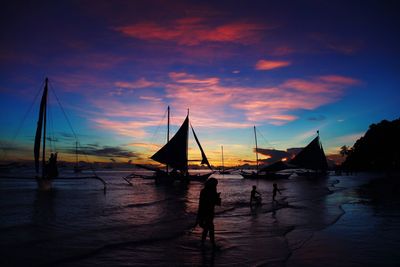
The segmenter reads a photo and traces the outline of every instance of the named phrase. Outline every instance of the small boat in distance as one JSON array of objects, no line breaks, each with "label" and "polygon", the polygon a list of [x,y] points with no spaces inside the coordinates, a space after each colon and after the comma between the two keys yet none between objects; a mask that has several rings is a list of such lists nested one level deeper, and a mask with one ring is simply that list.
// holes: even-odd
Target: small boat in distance
[{"label": "small boat in distance", "polygon": [[283,163],[277,163],[271,164],[280,168],[272,168],[268,169],[268,166],[259,170],[258,157],[258,147],[256,130],[256,126],[254,126],[255,147],[256,163],[256,171],[251,172],[251,173],[243,171],[242,170],[240,174],[244,177],[242,178],[251,179],[263,179],[267,180],[280,179],[284,179],[288,178],[291,174],[292,173],[280,173],[279,171],[285,169],[281,167]]},{"label": "small boat in distance", "polygon": [[[169,140],[170,111],[170,108],[168,105],[167,143],[152,156],[151,159],[160,163],[165,164],[165,170],[157,169],[154,174],[153,178],[159,183],[171,183],[175,181],[185,181],[185,182],[193,180],[204,181],[208,179],[214,172],[210,165],[203,149],[192,126],[189,122],[189,111],[182,125],[173,137]],[[189,125],[192,130],[195,140],[201,153],[201,164],[206,166],[212,171],[205,174],[190,174],[188,168],[188,149]],[[189,160],[193,162],[198,160]]]}]

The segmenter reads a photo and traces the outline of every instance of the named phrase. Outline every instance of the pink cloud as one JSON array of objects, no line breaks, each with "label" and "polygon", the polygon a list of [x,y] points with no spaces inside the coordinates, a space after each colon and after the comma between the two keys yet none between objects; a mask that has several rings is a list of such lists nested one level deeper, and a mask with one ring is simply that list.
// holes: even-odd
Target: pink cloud
[{"label": "pink cloud", "polygon": [[148,135],[146,131],[144,129],[149,126],[153,126],[153,123],[148,121],[147,122],[129,121],[131,122],[122,121],[124,122],[106,119],[97,118],[92,120],[95,122],[97,126],[98,127],[103,129],[110,130],[120,135],[133,137],[137,138],[144,137]]},{"label": "pink cloud", "polygon": [[[158,85],[165,88],[165,93],[156,95],[139,95],[138,97],[144,101],[128,104],[117,99],[97,100],[91,101],[101,112],[91,116],[98,127],[111,130],[126,136],[131,135],[134,131],[138,132],[135,136],[145,137],[147,127],[159,125],[161,116],[165,113],[166,105],[170,104],[174,124],[179,125],[186,115],[188,107],[190,111],[192,124],[196,127],[216,128],[220,127],[227,128],[246,128],[259,123],[267,123],[275,125],[282,125],[297,119],[295,111],[301,109],[312,110],[329,103],[336,101],[343,95],[346,88],[358,84],[358,80],[348,77],[337,75],[319,76],[307,79],[290,79],[278,85],[269,87],[235,86],[224,84],[225,80],[218,77],[203,77],[183,72],[172,72],[168,74],[168,79]],[[142,79],[143,85],[150,85],[155,82]]]},{"label": "pink cloud", "polygon": [[186,73],[180,73],[172,72],[168,74],[170,75],[169,76],[173,81],[177,83],[192,84],[197,84],[206,86],[210,86],[215,85],[219,83],[219,78],[211,77],[212,78],[200,79],[195,77],[197,76],[193,75],[190,75]]},{"label": "pink cloud", "polygon": [[288,88],[297,90],[302,92],[317,93],[329,93],[336,94],[342,91],[342,89],[348,86],[356,85],[360,83],[360,81],[353,78],[337,75],[329,75],[325,76],[320,76],[309,80],[301,79],[290,79],[283,83],[282,86],[284,88]]},{"label": "pink cloud", "polygon": [[286,56],[295,52],[295,49],[291,47],[286,45],[284,45],[276,47],[271,50],[270,55],[277,56]]},{"label": "pink cloud", "polygon": [[255,69],[260,70],[271,70],[273,69],[285,67],[290,65],[292,64],[288,61],[278,61],[264,60],[260,60],[256,63],[255,68]]},{"label": "pink cloud", "polygon": [[150,87],[158,86],[160,84],[158,83],[149,81],[142,77],[139,80],[131,82],[118,81],[114,83],[115,86],[121,88],[132,89],[136,89]]},{"label": "pink cloud", "polygon": [[318,81],[313,81],[301,79],[289,79],[291,80],[287,80],[282,86],[284,88],[289,88],[294,89],[298,91],[312,93],[326,93],[333,89],[334,90],[331,85],[317,80]]},{"label": "pink cloud", "polygon": [[157,102],[161,102],[163,99],[159,97],[145,96],[140,96],[139,98],[143,100]]},{"label": "pink cloud", "polygon": [[326,76],[321,76],[318,78],[322,81],[326,82],[339,84],[346,85],[355,85],[360,84],[360,81],[356,79],[348,77],[336,75],[328,75]]},{"label": "pink cloud", "polygon": [[220,121],[229,122],[240,111],[244,112],[245,117],[243,121],[247,124],[251,122],[260,122],[264,121],[276,125],[281,125],[297,119],[297,117],[289,113],[299,109],[306,109],[311,110],[323,105],[336,101],[343,93],[345,88],[358,83],[356,79],[336,75],[322,76],[309,79],[290,79],[275,87],[269,87],[223,86],[221,80],[217,78],[207,77],[203,78],[185,73],[172,73],[170,76],[173,82],[166,85],[167,93],[166,97],[172,100],[173,106],[182,108],[191,107],[195,109],[200,116],[199,121],[206,123],[205,118],[208,118],[207,124],[218,124],[211,121]]},{"label": "pink cloud", "polygon": [[127,36],[149,41],[170,41],[175,42],[181,45],[192,46],[205,42],[230,42],[244,44],[254,43],[255,41],[259,40],[259,32],[269,28],[264,25],[246,22],[232,22],[219,25],[211,25],[210,21],[199,17],[193,17],[174,20],[164,24],[160,24],[153,22],[143,22],[115,28],[116,31],[118,31]]}]

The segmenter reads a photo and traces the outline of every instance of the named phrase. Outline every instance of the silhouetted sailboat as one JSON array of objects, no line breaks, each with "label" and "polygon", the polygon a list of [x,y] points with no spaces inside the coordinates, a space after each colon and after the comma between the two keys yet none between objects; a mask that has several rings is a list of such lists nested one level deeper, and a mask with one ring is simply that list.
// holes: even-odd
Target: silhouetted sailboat
[{"label": "silhouetted sailboat", "polygon": [[[47,190],[51,189],[52,181],[54,177],[49,176],[48,172],[48,168],[46,168],[46,136],[47,114],[47,106],[48,84],[48,80],[46,77],[45,85],[40,104],[39,115],[38,119],[36,132],[35,136],[34,151],[34,156],[36,175],[37,173],[36,179],[40,190]],[[42,140],[42,163],[41,174],[39,170],[40,164],[40,146]]]},{"label": "silhouetted sailboat", "polygon": [[[181,180],[187,181],[188,180],[206,180],[213,172],[205,174],[189,174],[188,165],[189,160],[188,157],[188,148],[189,124],[194,137],[202,156],[201,163],[206,165],[212,171],[213,171],[202,147],[192,126],[189,122],[189,113],[181,126],[174,136],[169,141],[169,106],[168,108],[168,120],[167,143],[150,158],[153,160],[166,165],[166,170],[164,171],[160,169],[155,172],[155,179],[160,182],[168,181]],[[168,171],[171,166],[172,171]]]},{"label": "silhouetted sailboat", "polygon": [[313,173],[316,175],[325,174],[328,168],[327,160],[321,143],[319,135],[319,131],[317,131],[317,136],[303,149],[291,160],[290,159],[290,164],[292,164],[299,168],[305,169],[302,171],[295,172],[300,175],[308,174]]},{"label": "silhouetted sailboat", "polygon": [[243,171],[240,173],[244,178],[249,179],[280,179],[287,178],[292,174],[290,173],[278,173],[278,171],[285,169],[283,166],[286,166],[285,163],[275,163],[271,165],[278,167],[277,168],[273,167],[271,168],[265,167],[260,170],[259,171],[258,156],[258,147],[257,138],[256,127],[254,126],[255,147],[256,163],[256,170],[251,173],[245,172]]},{"label": "silhouetted sailboat", "polygon": [[[40,104],[39,113],[35,137],[34,148],[34,158],[36,174],[36,179],[38,186],[40,190],[51,190],[53,179],[96,179],[102,182],[105,190],[105,181],[96,175],[92,176],[82,177],[67,177],[63,178],[58,176],[57,163],[57,153],[51,155],[50,159],[48,163],[46,163],[46,144],[47,134],[46,130],[47,122],[47,110],[48,88],[48,78],[45,79],[45,84]],[[40,160],[40,153],[42,157]]]}]

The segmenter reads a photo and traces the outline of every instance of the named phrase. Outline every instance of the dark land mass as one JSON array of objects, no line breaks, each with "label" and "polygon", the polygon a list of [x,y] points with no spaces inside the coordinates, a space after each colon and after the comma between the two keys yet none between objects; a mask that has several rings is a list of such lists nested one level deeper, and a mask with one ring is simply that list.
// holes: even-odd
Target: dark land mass
[{"label": "dark land mass", "polygon": [[400,170],[400,119],[390,121],[384,120],[377,124],[370,125],[368,130],[363,137],[357,140],[353,147],[350,149],[343,152],[347,155],[347,159],[343,162],[342,167],[344,170],[361,171],[359,170],[368,171],[382,171],[391,172]]}]

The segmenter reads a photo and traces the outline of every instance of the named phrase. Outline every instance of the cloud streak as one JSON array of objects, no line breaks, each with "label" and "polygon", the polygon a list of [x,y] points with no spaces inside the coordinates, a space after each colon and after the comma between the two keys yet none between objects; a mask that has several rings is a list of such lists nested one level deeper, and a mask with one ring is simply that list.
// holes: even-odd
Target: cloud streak
[{"label": "cloud streak", "polygon": [[149,87],[154,87],[159,85],[159,83],[150,81],[149,82],[146,78],[142,77],[136,81],[130,82],[126,82],[118,81],[114,83],[115,86],[120,88],[131,89],[139,89]]},{"label": "cloud streak", "polygon": [[[90,146],[85,146],[87,147],[83,147],[79,148],[79,153],[84,153],[82,154],[89,155],[103,157],[109,157],[128,158],[137,157],[137,154],[133,152],[118,146],[113,147],[109,146],[104,146],[99,148]],[[76,150],[70,150],[69,153],[74,154]]]},{"label": "cloud streak", "polygon": [[246,22],[234,22],[216,23],[212,24],[209,20],[201,17],[190,17],[188,18],[176,19],[162,24],[153,21],[141,22],[134,24],[118,27],[114,29],[126,36],[148,41],[168,41],[176,43],[180,45],[189,46],[195,46],[207,42],[221,43],[228,42],[242,44],[250,44],[258,41],[260,37],[259,32],[271,28],[261,24]]},{"label": "cloud streak", "polygon": [[271,70],[284,67],[291,65],[291,62],[287,61],[282,61],[264,60],[260,60],[256,63],[255,68],[257,70]]}]

